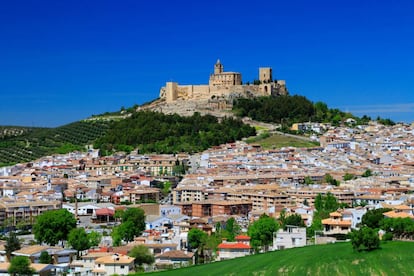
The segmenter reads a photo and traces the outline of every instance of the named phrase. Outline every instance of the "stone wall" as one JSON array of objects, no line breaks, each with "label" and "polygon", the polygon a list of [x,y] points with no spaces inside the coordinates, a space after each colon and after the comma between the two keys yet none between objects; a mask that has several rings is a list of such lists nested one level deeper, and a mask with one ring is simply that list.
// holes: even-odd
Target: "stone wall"
[{"label": "stone wall", "polygon": [[276,95],[287,95],[288,93],[286,86],[285,81],[281,80],[275,81],[272,80],[272,68],[268,67],[263,67],[259,68],[259,74],[260,84],[244,85],[241,84],[241,74],[234,72],[223,72],[223,67],[219,60],[215,65],[214,71],[215,73],[211,75],[209,85],[180,85],[175,82],[167,82],[165,87],[160,88],[160,98],[165,100],[168,104],[179,100],[206,100],[218,97],[223,97],[231,100],[233,97],[252,97]]},{"label": "stone wall", "polygon": [[228,97],[238,95],[241,97],[252,97],[276,95],[284,95],[289,94],[283,81],[279,81],[277,82],[265,83],[257,85],[243,85],[221,86],[197,85],[179,85],[173,82],[167,82],[166,86],[161,88],[160,93],[160,98],[164,99],[168,102],[173,102],[179,99],[186,100],[195,100],[210,99],[216,97]]}]

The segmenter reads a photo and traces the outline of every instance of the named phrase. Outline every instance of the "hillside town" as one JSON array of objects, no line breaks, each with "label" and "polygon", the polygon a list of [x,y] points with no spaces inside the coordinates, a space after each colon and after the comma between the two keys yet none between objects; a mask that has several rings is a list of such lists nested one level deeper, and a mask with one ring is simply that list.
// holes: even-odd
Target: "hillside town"
[{"label": "hillside town", "polygon": [[[275,232],[270,250],[275,250],[335,241],[335,235],[348,233],[359,226],[362,216],[369,210],[380,208],[391,208],[384,215],[388,217],[406,217],[414,219],[414,198],[412,194],[414,183],[414,153],[413,126],[402,124],[386,126],[373,122],[368,125],[358,125],[335,127],[324,125],[325,132],[318,134],[320,146],[312,148],[298,148],[290,147],[265,150],[261,146],[240,141],[211,148],[201,153],[167,155],[130,153],[101,157],[96,150],[44,157],[29,163],[0,168],[0,224],[4,235],[31,225],[39,215],[49,210],[67,209],[78,220],[78,226],[101,234],[102,238],[99,245],[83,252],[77,259],[76,251],[68,246],[60,247],[37,244],[30,232],[20,236],[24,245],[20,250],[14,251],[12,255],[29,257],[39,275],[48,271],[64,272],[68,275],[98,275],[127,274],[134,271],[134,258],[128,256],[128,252],[136,245],[145,245],[154,256],[155,262],[144,269],[149,271],[195,264],[195,253],[187,244],[187,233],[194,228],[200,229],[209,235],[217,231],[216,223],[223,223],[233,217],[241,229],[234,242],[223,240],[209,257],[213,262],[252,254],[253,250],[247,231],[248,226],[264,213],[277,219],[282,215],[299,214],[307,228],[312,225],[315,198],[319,195],[333,194],[343,207],[330,214],[330,218],[322,220],[323,230],[311,238],[307,237],[305,227],[288,227]],[[132,241],[114,247],[110,232],[119,222],[115,216],[116,210],[139,206],[145,211],[145,231]],[[44,250],[53,256],[53,264],[39,264],[39,256]],[[4,265],[8,261],[3,242],[0,246],[0,260]],[[336,180],[336,186],[325,182],[326,175],[330,175]],[[172,185],[165,190],[158,184],[167,182]],[[345,175],[353,175],[352,179],[343,180]]]}]

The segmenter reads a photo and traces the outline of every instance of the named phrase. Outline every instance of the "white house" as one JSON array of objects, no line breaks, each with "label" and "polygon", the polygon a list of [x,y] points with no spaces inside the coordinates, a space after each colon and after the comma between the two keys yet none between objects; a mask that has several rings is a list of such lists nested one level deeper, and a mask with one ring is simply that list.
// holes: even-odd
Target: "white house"
[{"label": "white house", "polygon": [[344,221],[345,220],[351,220],[351,228],[357,228],[357,225],[362,222],[362,219],[363,215],[368,211],[366,210],[368,209],[359,207],[360,208],[351,208],[345,209],[342,213]]},{"label": "white house", "polygon": [[306,246],[306,228],[304,227],[292,226],[287,226],[286,229],[281,229],[276,233],[274,233],[273,242],[273,250],[280,250],[289,248],[300,247]]},{"label": "white house", "polygon": [[220,244],[219,244],[217,248],[218,248],[218,254],[219,260],[224,260],[229,259],[246,256],[246,255],[250,255],[251,251],[251,246],[247,244],[240,242],[224,242]]},{"label": "white house", "polygon": [[99,276],[116,275],[114,274],[122,275],[126,275],[130,273],[130,272],[134,272],[134,262],[135,258],[120,254],[111,254],[113,255],[105,256],[101,257],[95,260],[95,266],[92,272],[94,276]]}]

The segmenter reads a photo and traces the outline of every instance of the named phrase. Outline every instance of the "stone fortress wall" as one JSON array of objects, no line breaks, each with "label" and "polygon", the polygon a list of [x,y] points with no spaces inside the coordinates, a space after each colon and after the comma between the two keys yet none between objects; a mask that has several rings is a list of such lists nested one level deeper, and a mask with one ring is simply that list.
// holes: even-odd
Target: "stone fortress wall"
[{"label": "stone fortress wall", "polygon": [[214,73],[210,75],[209,84],[207,85],[180,85],[175,82],[167,82],[165,87],[162,87],[160,91],[160,98],[165,100],[168,104],[180,100],[207,100],[220,97],[225,98],[229,98],[235,95],[250,97],[277,95],[287,95],[288,93],[285,82],[284,80],[273,80],[272,72],[272,68],[268,67],[263,67],[259,68],[259,78],[260,84],[242,84],[241,74],[237,72],[225,72],[220,60],[218,60],[214,66]]}]

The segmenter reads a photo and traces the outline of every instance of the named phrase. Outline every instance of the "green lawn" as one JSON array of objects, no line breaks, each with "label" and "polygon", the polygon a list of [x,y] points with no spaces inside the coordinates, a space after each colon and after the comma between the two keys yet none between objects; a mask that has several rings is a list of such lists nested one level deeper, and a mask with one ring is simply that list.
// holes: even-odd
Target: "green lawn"
[{"label": "green lawn", "polygon": [[256,255],[225,261],[179,269],[155,273],[151,273],[151,275],[176,275],[180,276],[191,275],[264,275],[379,275],[414,275],[414,242],[388,242],[381,245],[381,249],[370,252],[354,252],[350,243],[340,243],[325,245],[310,246],[302,248],[298,248]]},{"label": "green lawn", "polygon": [[273,149],[292,146],[293,147],[312,147],[319,146],[319,143],[315,142],[312,142],[301,139],[283,135],[277,134],[272,134],[268,137],[265,137],[268,135],[264,135],[265,139],[262,135],[258,135],[257,137],[251,138],[248,139],[247,142],[261,145],[264,149]]}]

